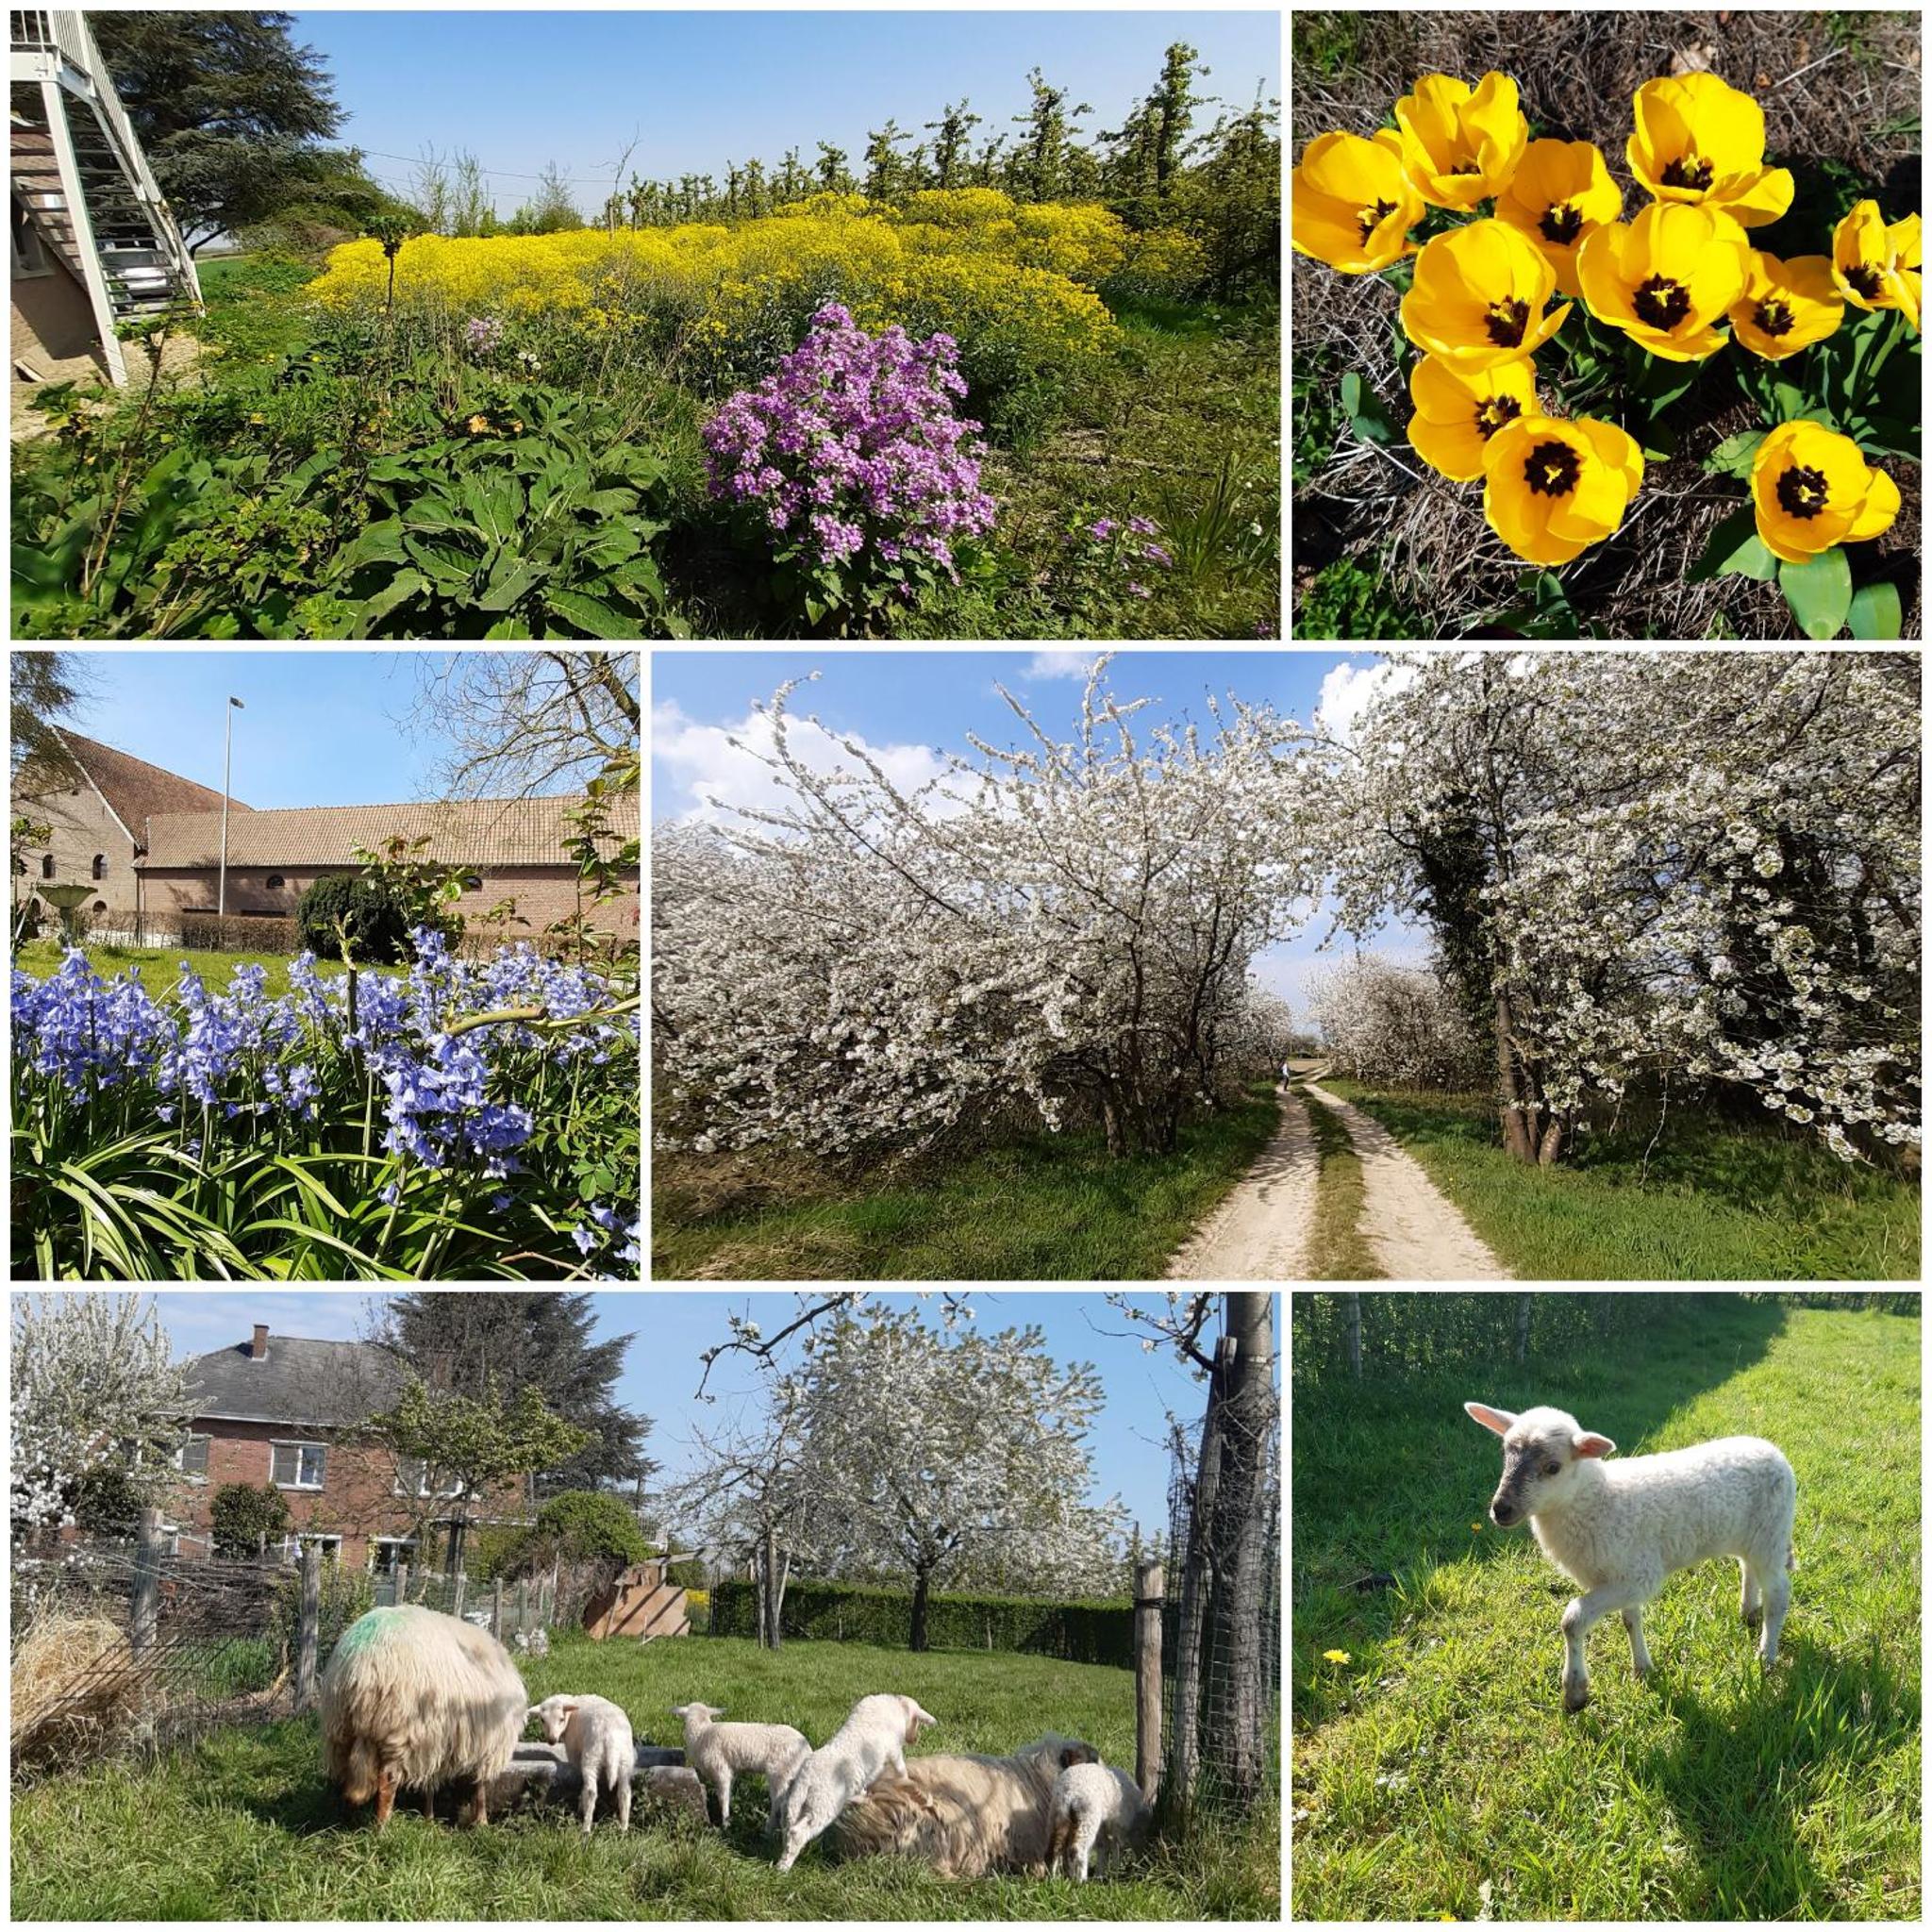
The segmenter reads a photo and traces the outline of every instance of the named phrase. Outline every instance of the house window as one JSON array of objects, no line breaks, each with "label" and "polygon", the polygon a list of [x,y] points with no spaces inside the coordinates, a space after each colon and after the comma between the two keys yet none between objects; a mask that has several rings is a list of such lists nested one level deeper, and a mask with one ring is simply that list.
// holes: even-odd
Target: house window
[{"label": "house window", "polygon": [[102,854],[97,854],[92,857],[92,877],[96,881],[104,880],[107,875],[108,862],[106,856]]},{"label": "house window", "polygon": [[12,197],[10,205],[12,273],[18,278],[51,275],[53,271],[42,236],[20,199]]},{"label": "house window", "polygon": [[285,876],[278,874],[270,874],[266,881],[266,889],[270,891],[278,891],[283,889],[286,883]]},{"label": "house window", "polygon": [[41,875],[43,880],[52,880],[56,875],[55,858],[53,854],[49,853],[42,856],[41,862]]},{"label": "house window", "polygon": [[394,1493],[420,1498],[460,1495],[463,1488],[462,1478],[447,1479],[420,1458],[399,1457]]},{"label": "house window", "polygon": [[208,1471],[210,1438],[205,1435],[196,1436],[191,1433],[176,1451],[175,1464],[185,1476],[197,1481],[207,1481]]},{"label": "house window", "polygon": [[473,872],[463,874],[462,885],[465,891],[480,891],[483,888],[483,880],[480,874]]},{"label": "house window", "polygon": [[337,1562],[341,1560],[342,1540],[340,1534],[325,1534],[304,1532],[283,1538],[278,1551],[285,1561],[296,1561],[307,1547],[312,1544],[320,1548],[325,1560]]},{"label": "house window", "polygon": [[416,1541],[413,1538],[377,1537],[371,1541],[371,1568],[376,1575],[393,1575],[398,1561],[414,1563]]},{"label": "house window", "polygon": [[272,1479],[275,1487],[318,1490],[324,1486],[326,1448],[325,1444],[312,1442],[276,1441],[272,1443]]}]

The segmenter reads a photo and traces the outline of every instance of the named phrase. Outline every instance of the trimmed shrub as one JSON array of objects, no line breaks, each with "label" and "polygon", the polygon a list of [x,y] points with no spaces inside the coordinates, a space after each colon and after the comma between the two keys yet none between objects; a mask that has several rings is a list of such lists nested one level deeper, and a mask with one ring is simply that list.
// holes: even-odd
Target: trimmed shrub
[{"label": "trimmed shrub", "polygon": [[210,1524],[216,1555],[223,1557],[255,1556],[263,1539],[277,1540],[290,1529],[292,1521],[286,1497],[270,1483],[258,1487],[240,1482],[222,1485],[215,1491],[210,1502]]},{"label": "trimmed shrub", "polygon": [[303,943],[324,960],[341,958],[341,938],[337,925],[345,926],[353,958],[358,964],[399,964],[412,957],[408,935],[412,918],[401,896],[375,880],[333,874],[317,879],[306,890],[298,906],[297,920]]},{"label": "trimmed shrub", "polygon": [[[230,914],[224,918],[206,913],[184,913],[181,917],[181,944],[185,949],[218,952],[238,951],[289,956],[298,949],[300,930],[295,919],[271,914]],[[104,923],[113,923],[107,914],[102,916]]]},{"label": "trimmed shrub", "polygon": [[567,1491],[546,1501],[539,1510],[534,1536],[546,1541],[562,1558],[607,1557],[627,1564],[644,1560],[651,1553],[635,1517],[617,1496],[592,1491]]},{"label": "trimmed shrub", "polygon": [[[933,1593],[927,1606],[930,1648],[1000,1651],[1052,1656],[1069,1662],[1133,1666],[1133,1608],[1131,1601],[1064,1601],[962,1593]],[[911,1591],[845,1583],[795,1581],[786,1589],[781,1631],[786,1638],[903,1646],[910,1640]],[[709,1594],[709,1634],[746,1637],[757,1636],[756,1586],[743,1580],[714,1583]]]}]

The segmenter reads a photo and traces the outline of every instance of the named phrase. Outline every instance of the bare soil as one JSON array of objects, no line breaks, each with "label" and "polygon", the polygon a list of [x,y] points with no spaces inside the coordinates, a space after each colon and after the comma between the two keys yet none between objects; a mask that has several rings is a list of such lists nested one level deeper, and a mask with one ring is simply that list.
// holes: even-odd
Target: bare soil
[{"label": "bare soil", "polygon": [[1320,1163],[1305,1108],[1292,1094],[1279,1092],[1280,1128],[1249,1171],[1174,1256],[1168,1269],[1169,1279],[1287,1281],[1303,1276]]}]

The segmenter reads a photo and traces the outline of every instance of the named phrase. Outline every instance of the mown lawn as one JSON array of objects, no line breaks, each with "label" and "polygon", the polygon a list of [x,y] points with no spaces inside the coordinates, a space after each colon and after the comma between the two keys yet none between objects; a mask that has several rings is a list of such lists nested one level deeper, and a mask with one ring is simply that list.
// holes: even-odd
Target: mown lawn
[{"label": "mown lawn", "polygon": [[[87,955],[101,978],[114,978],[134,968],[148,994],[159,998],[176,987],[182,963],[189,963],[210,991],[225,991],[238,966],[258,965],[267,969],[266,996],[275,998],[289,991],[288,957],[260,953],[132,947],[105,944],[87,946]],[[43,940],[25,942],[12,956],[13,966],[37,979],[47,979],[58,971],[65,951],[58,941]],[[325,978],[341,976],[346,970],[340,961],[318,961],[318,974]],[[393,974],[407,969],[378,967],[364,970]]]},{"label": "mown lawn", "polygon": [[786,1278],[1008,1280],[1147,1279],[1160,1276],[1174,1250],[1258,1156],[1277,1125],[1276,1105],[1265,1091],[1237,1108],[1189,1124],[1174,1156],[1110,1158],[1097,1132],[1032,1135],[952,1160],[929,1159],[871,1180],[839,1182],[826,1174],[799,1169],[795,1190],[745,1205],[745,1191],[708,1191],[706,1165],[660,1156],[654,1166],[653,1276],[656,1280]]},{"label": "mown lawn", "polygon": [[[1108,1883],[1008,1878],[944,1880],[911,1863],[881,1858],[837,1864],[817,1845],[782,1876],[763,1838],[764,1794],[751,1780],[736,1790],[730,1833],[639,1812],[627,1838],[603,1821],[586,1847],[569,1812],[524,1813],[470,1832],[400,1810],[380,1839],[361,1812],[346,1823],[322,1776],[312,1719],[225,1732],[132,1774],[123,1765],[49,1779],[16,1792],[11,1815],[14,1919],[190,1919],[636,1920],[1273,1919],[1279,1915],[1278,1804],[1265,1796],[1248,1830],[1211,1829],[1183,1842],[1154,1845]],[[858,1645],[792,1642],[774,1656],[747,1641],[694,1637],[642,1645],[568,1639],[524,1669],[533,1700],[561,1690],[594,1690],[625,1705],[641,1740],[681,1741],[669,1706],[699,1697],[746,1719],[791,1722],[822,1742],[859,1695],[888,1687],[917,1696],[941,1723],[923,1743],[934,1750],[1008,1751],[1053,1728],[1090,1737],[1111,1762],[1133,1761],[1133,1679],[1130,1672],[1007,1654],[910,1653]]]},{"label": "mown lawn", "polygon": [[[1604,1358],[1499,1365],[1478,1387],[1471,1376],[1296,1380],[1292,1639],[1294,1917],[1338,1921],[1459,1918],[1527,1921],[1920,1919],[1920,1323],[1849,1307],[1795,1308],[1703,1296],[1689,1309],[1665,1302],[1641,1343]],[[1644,1614],[1656,1680],[1635,1680],[1621,1623],[1611,1617],[1591,1638],[1592,1704],[1574,1718],[1561,1711],[1559,1615],[1572,1590],[1522,1531],[1496,1531],[1485,1514],[1501,1465],[1495,1442],[1462,1413],[1466,1397],[1518,1410],[1540,1401],[1570,1409],[1629,1455],[1743,1432],[1774,1439],[1797,1470],[1796,1579],[1778,1665],[1765,1681],[1738,1618],[1736,1566],[1711,1562],[1676,1576]],[[1357,1579],[1391,1574],[1393,1588],[1357,1591]]]},{"label": "mown lawn", "polygon": [[1652,1122],[1628,1121],[1617,1134],[1586,1137],[1574,1162],[1547,1170],[1525,1170],[1498,1145],[1493,1106],[1488,1094],[1376,1089],[1338,1077],[1324,1083],[1378,1120],[1410,1152],[1514,1274],[1527,1280],[1824,1280],[1916,1279],[1920,1272],[1920,1190],[1900,1176],[1840,1162],[1817,1141],[1674,1108],[1653,1147]]}]

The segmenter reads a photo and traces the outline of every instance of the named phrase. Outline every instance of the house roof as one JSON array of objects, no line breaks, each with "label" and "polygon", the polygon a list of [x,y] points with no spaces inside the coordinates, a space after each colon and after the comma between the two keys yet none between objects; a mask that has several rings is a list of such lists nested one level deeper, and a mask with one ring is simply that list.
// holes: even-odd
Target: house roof
[{"label": "house roof", "polygon": [[[59,735],[84,772],[137,842],[141,841],[144,820],[155,814],[213,811],[219,820],[222,793],[72,731],[60,730]],[[231,833],[234,816],[251,810],[242,801],[230,797]],[[24,796],[36,796],[28,779],[18,788]]]},{"label": "house roof", "polygon": [[314,1340],[270,1334],[264,1357],[252,1359],[250,1341],[196,1357],[188,1365],[187,1387],[196,1419],[209,1417],[319,1426],[341,1425],[387,1407],[400,1395],[406,1379],[406,1369],[386,1350],[367,1342]]},{"label": "house roof", "polygon": [[[564,815],[584,802],[582,793],[535,798],[265,809],[228,821],[227,865],[351,865],[354,846],[379,849],[392,835],[431,841],[417,858],[443,865],[567,865],[562,846],[575,832]],[[147,824],[146,869],[214,867],[221,857],[221,824],[219,811],[177,811],[154,816]],[[599,841],[600,849],[612,853],[620,841],[640,836],[639,796],[632,792],[609,800],[610,839]]]}]

